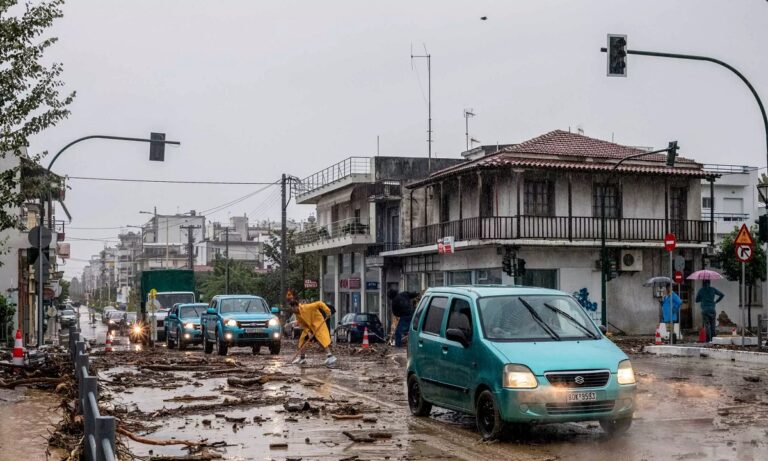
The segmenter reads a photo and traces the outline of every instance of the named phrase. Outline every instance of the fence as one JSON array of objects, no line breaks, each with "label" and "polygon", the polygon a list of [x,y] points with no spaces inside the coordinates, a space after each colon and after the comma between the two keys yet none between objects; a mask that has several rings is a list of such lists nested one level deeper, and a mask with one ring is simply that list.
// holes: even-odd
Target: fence
[{"label": "fence", "polygon": [[78,386],[78,410],[83,414],[85,440],[84,438],[85,459],[89,461],[116,461],[115,450],[115,429],[116,423],[113,416],[101,416],[98,405],[98,378],[89,374],[89,355],[85,353],[85,342],[81,341],[76,327],[72,326],[69,333],[69,352],[75,368],[75,376]]}]

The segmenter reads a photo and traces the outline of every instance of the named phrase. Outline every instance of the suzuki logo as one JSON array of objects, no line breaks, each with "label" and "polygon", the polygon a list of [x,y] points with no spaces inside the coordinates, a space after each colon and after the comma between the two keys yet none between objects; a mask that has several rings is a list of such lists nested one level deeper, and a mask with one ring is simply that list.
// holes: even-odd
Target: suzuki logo
[{"label": "suzuki logo", "polygon": [[582,385],[583,383],[584,385],[585,379],[581,376],[577,376],[574,380],[576,384]]}]

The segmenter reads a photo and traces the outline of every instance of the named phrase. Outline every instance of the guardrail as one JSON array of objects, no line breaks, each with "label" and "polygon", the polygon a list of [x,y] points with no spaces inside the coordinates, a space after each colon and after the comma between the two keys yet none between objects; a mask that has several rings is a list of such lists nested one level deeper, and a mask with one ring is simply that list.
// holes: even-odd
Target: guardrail
[{"label": "guardrail", "polygon": [[89,461],[116,461],[115,450],[115,432],[116,422],[113,416],[101,416],[98,405],[98,377],[89,375],[89,355],[85,353],[85,342],[81,341],[76,327],[72,326],[69,333],[69,352],[75,368],[75,376],[78,386],[78,411],[83,414],[84,432],[85,459]]}]

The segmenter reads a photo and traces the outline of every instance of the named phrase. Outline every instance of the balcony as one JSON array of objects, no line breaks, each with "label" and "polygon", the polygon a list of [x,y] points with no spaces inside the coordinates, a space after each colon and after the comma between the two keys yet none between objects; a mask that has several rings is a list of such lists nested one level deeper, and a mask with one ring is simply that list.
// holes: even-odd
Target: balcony
[{"label": "balcony", "polygon": [[305,178],[296,186],[296,202],[299,204],[305,204],[316,203],[318,198],[323,194],[336,190],[351,184],[372,182],[373,175],[371,173],[371,158],[367,157],[350,157],[346,159]]},{"label": "balcony", "polygon": [[298,238],[296,250],[297,253],[303,253],[351,245],[368,245],[374,243],[374,238],[370,231],[370,224],[367,220],[363,220],[354,217],[344,219],[303,232]]},{"label": "balcony", "polygon": [[[438,239],[449,236],[454,237],[456,241],[467,240],[557,239],[570,241],[581,240],[599,241],[601,237],[601,219],[597,217],[571,217],[507,216],[482,218],[470,218],[413,228],[411,234],[411,246],[435,245]],[[606,239],[613,241],[642,242],[661,242],[667,230],[666,221],[662,219],[644,218],[606,218]],[[710,222],[697,220],[669,220],[669,231],[675,233],[679,243],[705,243],[710,241],[711,233]]]}]

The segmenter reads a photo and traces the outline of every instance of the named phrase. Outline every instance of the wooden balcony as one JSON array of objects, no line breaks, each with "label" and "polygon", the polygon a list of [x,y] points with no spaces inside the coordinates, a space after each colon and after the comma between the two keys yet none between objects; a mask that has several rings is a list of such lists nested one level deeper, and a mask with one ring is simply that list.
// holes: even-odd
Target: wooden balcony
[{"label": "wooden balcony", "polygon": [[[433,245],[441,238],[451,236],[457,241],[471,240],[556,239],[570,241],[601,240],[601,219],[597,217],[567,217],[555,216],[551,217],[529,216],[496,216],[483,218],[470,218],[413,228],[411,234],[411,246]],[[662,241],[666,232],[674,232],[679,243],[704,243],[711,241],[711,221],[691,220],[671,220],[648,218],[606,218],[606,239],[612,241],[645,242]]]}]

